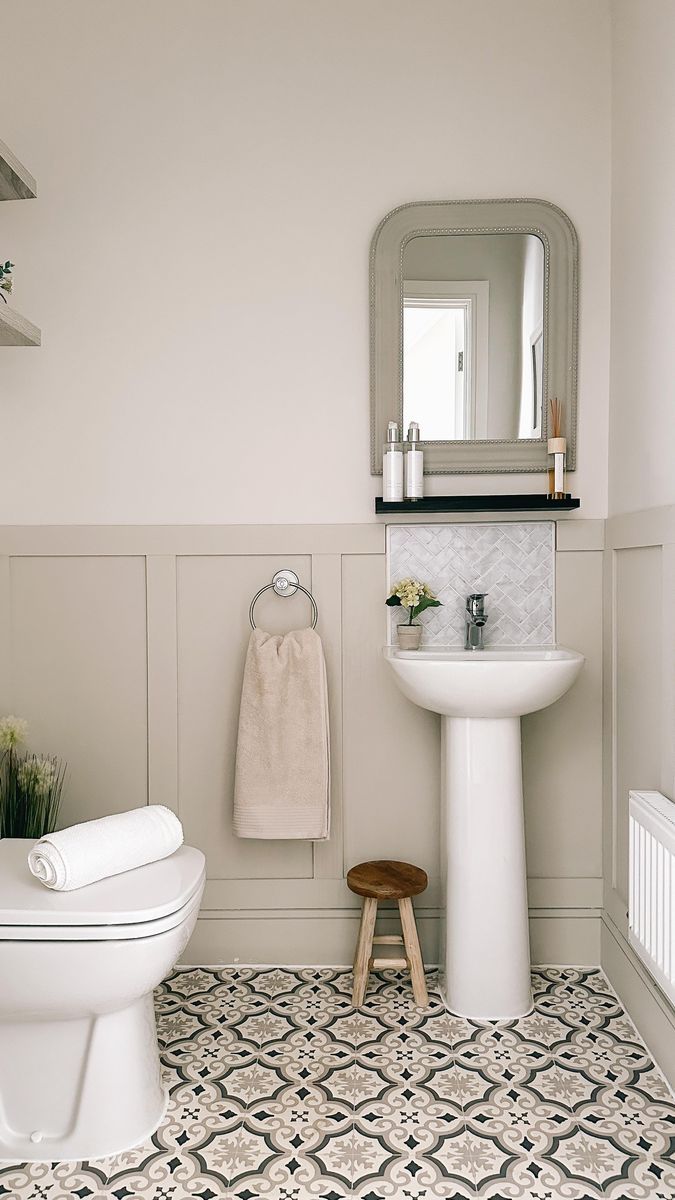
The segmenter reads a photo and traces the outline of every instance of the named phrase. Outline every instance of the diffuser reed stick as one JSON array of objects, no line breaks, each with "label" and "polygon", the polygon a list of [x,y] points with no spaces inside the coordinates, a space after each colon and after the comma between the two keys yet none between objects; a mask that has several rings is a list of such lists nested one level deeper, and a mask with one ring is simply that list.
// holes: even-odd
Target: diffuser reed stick
[{"label": "diffuser reed stick", "polygon": [[558,438],[562,436],[562,406],[560,401],[556,398],[551,398],[550,403],[550,426],[549,433],[551,438]]},{"label": "diffuser reed stick", "polygon": [[563,499],[567,497],[565,474],[566,439],[562,434],[563,411],[561,402],[556,398],[551,398],[549,404],[550,417],[549,426],[549,435],[547,447],[549,457],[548,480],[548,499]]}]

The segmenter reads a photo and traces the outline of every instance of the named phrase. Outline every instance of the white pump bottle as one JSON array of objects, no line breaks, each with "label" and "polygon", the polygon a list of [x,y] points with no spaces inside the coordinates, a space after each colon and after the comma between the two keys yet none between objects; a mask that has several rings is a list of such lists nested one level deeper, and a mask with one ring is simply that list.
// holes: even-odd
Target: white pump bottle
[{"label": "white pump bottle", "polygon": [[387,440],[383,449],[383,501],[388,502],[402,501],[404,496],[404,475],[403,446],[399,439],[398,424],[393,421],[389,421],[387,431]]},{"label": "white pump bottle", "polygon": [[423,452],[420,446],[420,431],[418,422],[410,422],[407,438],[407,446],[405,456],[405,498],[413,500],[422,498],[424,493],[423,480]]}]

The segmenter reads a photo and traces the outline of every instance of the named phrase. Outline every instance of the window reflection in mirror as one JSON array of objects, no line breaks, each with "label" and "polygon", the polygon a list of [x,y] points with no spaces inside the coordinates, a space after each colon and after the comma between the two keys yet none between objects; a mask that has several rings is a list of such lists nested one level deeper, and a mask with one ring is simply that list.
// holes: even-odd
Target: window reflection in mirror
[{"label": "window reflection in mirror", "polygon": [[544,250],[541,240],[534,235],[513,233],[463,235],[453,233],[413,237],[405,245],[403,293],[403,410],[404,430],[412,419],[419,422],[424,441],[538,438],[542,437],[543,365]]}]

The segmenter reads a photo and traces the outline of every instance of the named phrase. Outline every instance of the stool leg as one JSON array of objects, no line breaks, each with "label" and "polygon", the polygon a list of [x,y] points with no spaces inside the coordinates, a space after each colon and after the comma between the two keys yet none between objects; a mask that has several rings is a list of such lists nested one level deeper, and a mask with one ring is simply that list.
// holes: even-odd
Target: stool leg
[{"label": "stool leg", "polygon": [[369,962],[372,952],[372,943],[377,912],[377,900],[370,897],[364,897],[360,926],[353,967],[354,981],[353,985],[352,1002],[354,1007],[360,1007],[364,1000],[369,970]]},{"label": "stool leg", "polygon": [[411,978],[414,997],[416,1004],[423,1007],[428,1006],[428,995],[426,985],[424,967],[419,942],[412,902],[411,898],[405,898],[398,901],[402,930],[406,952],[410,965]]}]

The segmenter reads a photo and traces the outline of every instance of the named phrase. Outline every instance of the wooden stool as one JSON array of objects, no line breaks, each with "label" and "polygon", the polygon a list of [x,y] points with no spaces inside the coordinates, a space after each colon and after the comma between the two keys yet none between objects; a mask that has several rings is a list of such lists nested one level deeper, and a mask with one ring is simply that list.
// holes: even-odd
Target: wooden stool
[{"label": "wooden stool", "polygon": [[[411,897],[421,893],[427,888],[428,878],[423,870],[408,863],[389,861],[373,861],[357,865],[348,872],[347,883],[351,891],[364,898],[359,932],[353,968],[354,978],[352,1000],[354,1007],[360,1007],[363,1002],[370,970],[390,967],[407,968],[410,972],[415,1003],[420,1006],[428,1006],[428,998],[424,970]],[[397,899],[403,936],[397,935],[374,936],[378,901]],[[398,958],[372,958],[372,944],[405,945],[406,956]]]}]

